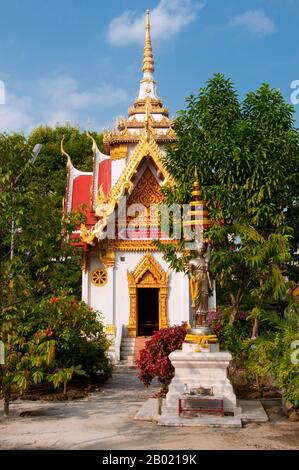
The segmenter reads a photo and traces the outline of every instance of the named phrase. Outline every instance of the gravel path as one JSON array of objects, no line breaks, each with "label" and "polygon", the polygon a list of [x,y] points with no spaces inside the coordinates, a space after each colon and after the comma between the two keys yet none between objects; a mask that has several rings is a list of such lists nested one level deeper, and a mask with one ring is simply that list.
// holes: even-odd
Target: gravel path
[{"label": "gravel path", "polygon": [[[34,402],[24,401],[14,402],[11,407],[11,416],[7,419],[0,413],[0,449],[102,449],[106,450],[141,449],[157,450],[164,449],[299,449],[299,423],[292,423],[280,416],[279,406],[270,406],[269,411],[271,422],[263,424],[250,424],[241,429],[181,428],[160,427],[150,422],[137,422],[132,419],[143,402],[152,395],[156,387],[145,389],[136,377],[135,371],[122,371],[114,374],[107,382],[101,391],[94,393],[85,399],[65,402]],[[25,412],[25,417],[20,417],[20,412]]]}]

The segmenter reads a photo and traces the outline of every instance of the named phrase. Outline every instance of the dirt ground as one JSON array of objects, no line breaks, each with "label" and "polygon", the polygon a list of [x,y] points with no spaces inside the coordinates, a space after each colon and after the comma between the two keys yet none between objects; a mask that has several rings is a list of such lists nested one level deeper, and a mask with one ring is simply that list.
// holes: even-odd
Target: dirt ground
[{"label": "dirt ground", "polygon": [[240,429],[202,428],[175,428],[158,426],[154,423],[135,421],[133,419],[141,404],[156,391],[156,386],[146,390],[137,378],[134,371],[121,371],[113,374],[100,391],[95,392],[82,399],[64,402],[22,401],[13,402],[11,406],[11,416],[6,419],[0,411],[0,449],[60,449],[129,450],[146,449],[151,450],[176,449],[189,450],[244,449],[248,450],[261,449],[299,449],[299,422],[289,422],[282,414],[279,400],[269,400],[264,403],[270,418],[270,422],[263,424],[249,424]]}]

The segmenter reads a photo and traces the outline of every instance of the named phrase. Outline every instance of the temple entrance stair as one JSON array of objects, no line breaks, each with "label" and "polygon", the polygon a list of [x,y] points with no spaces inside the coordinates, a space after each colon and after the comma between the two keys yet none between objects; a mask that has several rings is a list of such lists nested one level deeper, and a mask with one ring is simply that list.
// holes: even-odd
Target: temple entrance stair
[{"label": "temple entrance stair", "polygon": [[135,338],[131,338],[123,337],[121,343],[120,355],[121,363],[124,364],[129,365],[133,365],[134,356],[135,344]]},{"label": "temple entrance stair", "polygon": [[140,351],[145,348],[145,344],[150,338],[150,336],[139,336],[135,338],[135,342],[134,357],[134,364],[136,360],[139,359]]}]

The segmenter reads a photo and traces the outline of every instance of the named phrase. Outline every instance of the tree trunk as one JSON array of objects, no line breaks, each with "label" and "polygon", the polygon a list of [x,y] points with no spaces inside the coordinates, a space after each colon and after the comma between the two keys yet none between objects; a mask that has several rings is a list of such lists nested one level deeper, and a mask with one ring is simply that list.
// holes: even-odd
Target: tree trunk
[{"label": "tree trunk", "polygon": [[254,339],[257,338],[257,337],[259,333],[259,319],[255,318],[253,324],[252,333],[252,337],[250,338]]},{"label": "tree trunk", "polygon": [[67,394],[67,381],[64,381],[63,391],[63,395],[66,396]]},{"label": "tree trunk", "polygon": [[4,394],[4,414],[7,418],[9,415],[9,408],[11,393],[11,387],[9,386],[6,390]]},{"label": "tree trunk", "polygon": [[242,295],[240,291],[238,291],[235,297],[231,292],[230,297],[231,301],[230,314],[229,321],[229,325],[233,325],[235,322],[239,311],[240,303],[242,296]]},{"label": "tree trunk", "polygon": [[238,312],[238,307],[236,305],[232,305],[232,306],[230,310],[229,325],[233,325],[235,323]]}]

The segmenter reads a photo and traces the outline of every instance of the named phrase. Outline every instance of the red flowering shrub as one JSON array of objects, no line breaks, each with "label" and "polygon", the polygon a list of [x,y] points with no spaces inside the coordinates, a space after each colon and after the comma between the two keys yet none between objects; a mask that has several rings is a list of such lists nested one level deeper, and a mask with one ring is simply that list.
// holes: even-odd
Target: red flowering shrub
[{"label": "red flowering shrub", "polygon": [[223,316],[221,311],[218,307],[216,311],[213,310],[208,313],[206,320],[207,325],[211,327],[213,330],[214,334],[218,337],[220,336],[223,326]]},{"label": "red flowering shrub", "polygon": [[53,304],[60,301],[62,299],[59,297],[51,297],[48,302],[51,306]]},{"label": "red flowering shrub", "polygon": [[46,331],[46,335],[49,337],[51,337],[53,335],[53,331],[51,327],[49,326]]},{"label": "red flowering shrub", "polygon": [[181,348],[186,335],[186,328],[187,324],[185,322],[180,326],[174,326],[160,330],[154,333],[150,340],[146,342],[144,349],[140,351],[139,359],[135,362],[139,370],[138,377],[146,387],[150,385],[152,381],[156,376],[163,385],[163,389],[167,388],[174,375],[174,369],[168,357],[171,352]]}]

